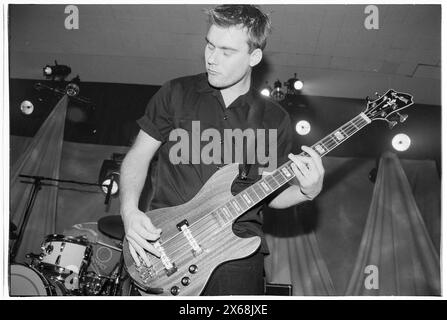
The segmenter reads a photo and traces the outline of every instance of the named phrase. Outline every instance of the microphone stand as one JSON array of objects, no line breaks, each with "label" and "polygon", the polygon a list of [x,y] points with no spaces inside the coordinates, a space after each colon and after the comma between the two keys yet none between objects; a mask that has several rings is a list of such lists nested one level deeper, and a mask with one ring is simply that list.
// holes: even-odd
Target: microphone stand
[{"label": "microphone stand", "polygon": [[32,207],[33,207],[38,192],[41,188],[42,182],[42,177],[37,176],[32,178],[34,179],[33,184],[33,185],[29,196],[27,205],[25,209],[24,217],[18,232],[17,239],[16,239],[12,248],[11,254],[11,258],[10,258],[12,262],[15,262],[15,259],[18,249],[19,248],[23,238],[23,233],[26,226],[28,222]]},{"label": "microphone stand", "polygon": [[67,180],[57,179],[39,176],[24,175],[20,174],[19,177],[21,177],[33,179],[33,186],[31,190],[27,205],[25,209],[24,216],[18,232],[18,236],[13,245],[10,254],[10,261],[14,262],[19,248],[23,239],[23,235],[29,220],[30,215],[36,199],[38,191],[42,188],[42,181],[51,181],[60,182],[73,183],[82,185],[101,186],[100,184],[94,183],[81,182],[73,180]]}]

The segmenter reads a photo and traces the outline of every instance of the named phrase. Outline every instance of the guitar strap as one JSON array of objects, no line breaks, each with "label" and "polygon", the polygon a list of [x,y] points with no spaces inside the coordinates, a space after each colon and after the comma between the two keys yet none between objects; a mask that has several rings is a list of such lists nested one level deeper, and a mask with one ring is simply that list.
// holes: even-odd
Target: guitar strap
[{"label": "guitar strap", "polygon": [[[254,133],[255,139],[246,139],[249,141],[244,141],[244,145],[243,160],[243,164],[239,166],[239,179],[246,180],[249,173],[252,165],[256,159],[257,141],[257,137],[256,130],[261,128],[264,115],[265,107],[265,101],[260,100],[255,98],[249,105],[249,109],[247,117],[248,128],[252,128],[254,130],[255,134]],[[254,148],[252,147],[254,144]]]}]

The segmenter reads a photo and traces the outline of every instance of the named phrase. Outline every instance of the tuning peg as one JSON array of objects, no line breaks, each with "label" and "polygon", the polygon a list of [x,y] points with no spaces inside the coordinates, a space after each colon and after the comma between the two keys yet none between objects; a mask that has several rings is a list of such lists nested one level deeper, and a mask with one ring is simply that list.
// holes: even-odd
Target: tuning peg
[{"label": "tuning peg", "polygon": [[392,129],[397,123],[397,121],[388,121],[389,129]]},{"label": "tuning peg", "polygon": [[377,92],[374,93],[376,97],[380,97],[381,95]]},{"label": "tuning peg", "polygon": [[367,101],[365,102],[370,102],[370,97],[368,96],[366,96],[365,100]]},{"label": "tuning peg", "polygon": [[397,114],[399,117],[400,122],[403,123],[408,117],[408,115],[406,114],[401,114],[397,113]]}]

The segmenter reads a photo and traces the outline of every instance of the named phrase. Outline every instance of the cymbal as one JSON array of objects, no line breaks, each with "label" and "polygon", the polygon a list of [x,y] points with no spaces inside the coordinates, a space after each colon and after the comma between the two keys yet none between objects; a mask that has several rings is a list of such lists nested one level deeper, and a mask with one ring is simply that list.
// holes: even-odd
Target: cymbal
[{"label": "cymbal", "polygon": [[120,215],[113,215],[109,216],[103,217],[98,220],[98,227],[99,231],[108,236],[114,239],[119,240],[123,240],[125,234],[123,221]]}]

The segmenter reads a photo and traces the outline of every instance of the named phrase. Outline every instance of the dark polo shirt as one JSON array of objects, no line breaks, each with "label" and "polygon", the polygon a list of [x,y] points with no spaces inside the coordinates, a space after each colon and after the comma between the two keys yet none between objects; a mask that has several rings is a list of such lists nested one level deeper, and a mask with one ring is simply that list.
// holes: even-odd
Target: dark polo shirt
[{"label": "dark polo shirt", "polygon": [[[238,97],[227,109],[220,91],[210,86],[207,80],[207,74],[203,74],[179,78],[165,83],[149,102],[144,115],[137,121],[143,131],[162,143],[157,155],[158,160],[155,169],[155,183],[152,198],[149,205],[150,210],[182,204],[192,199],[211,176],[225,164],[225,145],[233,150],[233,163],[235,152],[235,141],[224,138],[224,129],[255,129],[265,129],[266,136],[265,141],[269,141],[269,129],[277,129],[277,167],[284,163],[292,148],[293,134],[289,115],[280,105],[268,99],[264,98],[254,90]],[[221,145],[221,159],[220,163],[205,164],[200,157],[201,151],[211,141],[202,141],[198,143],[189,142],[189,161],[182,161],[187,163],[172,164],[169,157],[170,150],[180,140],[170,141],[169,136],[172,130],[179,128],[186,130],[190,137],[194,136],[192,130],[194,126],[192,121],[200,121],[200,132],[212,128],[218,130],[222,138]],[[265,200],[237,219],[233,226],[233,230],[236,235],[243,237],[258,235],[262,237],[261,252],[268,253],[262,230],[262,217],[260,213],[261,207],[278,194],[282,190],[278,190],[276,194]],[[233,183],[231,190],[235,195],[259,179],[258,168],[261,165],[257,162],[249,167],[247,178],[238,177]],[[270,158],[276,155],[268,155],[269,147],[267,143],[264,154]],[[248,154],[244,151],[244,160]]]}]

